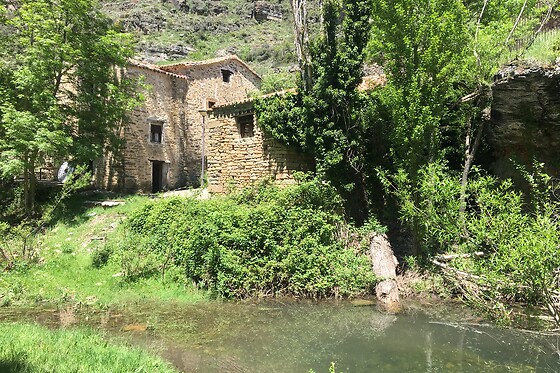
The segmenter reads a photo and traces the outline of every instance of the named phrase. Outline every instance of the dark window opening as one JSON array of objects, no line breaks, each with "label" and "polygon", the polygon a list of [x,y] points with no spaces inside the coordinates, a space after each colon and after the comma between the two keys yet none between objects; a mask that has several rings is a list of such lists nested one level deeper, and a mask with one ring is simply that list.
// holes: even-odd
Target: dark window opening
[{"label": "dark window opening", "polygon": [[233,74],[233,72],[229,70],[223,69],[221,69],[222,76],[223,82],[229,83],[231,81],[231,77]]},{"label": "dark window opening", "polygon": [[207,103],[207,108],[209,109],[213,109],[216,104],[216,101],[212,100],[208,100]]},{"label": "dark window opening", "polygon": [[238,130],[241,138],[246,138],[255,136],[254,135],[254,117],[251,113],[251,115],[247,115],[235,118],[238,126]]},{"label": "dark window opening", "polygon": [[150,127],[150,141],[153,143],[161,143],[162,141],[162,124],[151,124]]}]

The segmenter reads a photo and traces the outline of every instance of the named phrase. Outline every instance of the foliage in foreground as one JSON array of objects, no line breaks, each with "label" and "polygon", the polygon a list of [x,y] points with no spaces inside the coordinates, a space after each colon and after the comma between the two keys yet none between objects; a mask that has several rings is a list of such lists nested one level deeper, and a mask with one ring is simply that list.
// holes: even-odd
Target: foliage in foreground
[{"label": "foliage in foreground", "polygon": [[340,199],[331,186],[315,181],[306,181],[297,186],[281,189],[269,186],[262,186],[231,196],[204,201],[177,198],[149,203],[130,215],[124,226],[123,239],[109,242],[110,250],[117,252],[122,264],[123,275],[129,280],[160,274],[175,276],[179,279],[189,280],[219,296],[228,297],[244,297],[252,295],[272,295],[287,294],[317,297],[347,295],[368,292],[375,280],[368,259],[365,254],[348,248],[336,237],[343,225]]},{"label": "foliage in foreground", "polygon": [[35,202],[37,183],[35,171],[50,161],[58,159],[71,159],[78,164],[100,157],[107,146],[114,150],[120,145],[118,130],[123,124],[125,113],[136,104],[131,82],[126,79],[120,79],[117,66],[124,66],[133,52],[131,36],[119,33],[112,29],[111,21],[101,13],[96,0],[64,0],[55,2],[40,0],[0,2],[0,178],[8,181],[23,175],[24,205],[27,216],[35,214]]},{"label": "foliage in foreground", "polygon": [[[537,164],[533,173],[525,172],[531,191],[531,206],[528,207],[521,192],[515,190],[509,180],[500,181],[495,178],[478,173],[472,176],[467,188],[467,206],[462,206],[459,197],[461,193],[460,175],[452,172],[440,164],[430,164],[420,170],[418,189],[412,190],[404,175],[398,175],[390,180],[386,178],[388,188],[393,190],[401,206],[401,215],[404,222],[417,232],[425,255],[433,258],[442,253],[469,254],[468,258],[457,258],[449,265],[469,274],[457,276],[457,271],[447,271],[450,279],[467,301],[491,316],[506,321],[508,303],[520,301],[533,306],[553,306],[553,291],[558,290],[557,278],[560,258],[557,254],[560,247],[560,228],[558,204],[550,201],[551,179],[540,171]],[[480,257],[474,253],[483,251],[485,256]]]},{"label": "foliage in foreground", "polygon": [[0,324],[0,371],[7,372],[31,373],[38,372],[136,372],[177,372],[174,368],[163,360],[149,355],[139,349],[111,344],[104,340],[99,334],[87,329],[50,331],[42,327],[31,325],[9,324]]}]

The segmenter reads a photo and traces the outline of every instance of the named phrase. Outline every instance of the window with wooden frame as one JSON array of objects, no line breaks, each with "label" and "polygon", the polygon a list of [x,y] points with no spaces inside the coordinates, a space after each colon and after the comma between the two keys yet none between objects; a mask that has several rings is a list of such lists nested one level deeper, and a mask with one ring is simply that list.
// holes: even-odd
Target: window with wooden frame
[{"label": "window with wooden frame", "polygon": [[250,115],[247,115],[236,117],[236,121],[238,130],[238,132],[241,138],[249,138],[254,136],[254,115],[252,114],[248,114]]},{"label": "window with wooden frame", "polygon": [[163,135],[163,122],[151,122],[150,125],[150,142],[153,143],[162,143]]}]

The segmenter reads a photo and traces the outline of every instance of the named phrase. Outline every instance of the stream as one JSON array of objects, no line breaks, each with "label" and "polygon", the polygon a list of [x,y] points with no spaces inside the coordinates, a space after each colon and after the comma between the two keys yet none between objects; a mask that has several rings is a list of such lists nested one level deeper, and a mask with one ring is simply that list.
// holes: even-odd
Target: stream
[{"label": "stream", "polygon": [[312,369],[316,372],[328,372],[332,361],[338,372],[560,372],[560,336],[497,328],[480,322],[465,309],[455,306],[443,306],[436,302],[420,307],[407,307],[405,312],[396,316],[381,313],[371,306],[358,306],[347,301],[309,301],[275,300],[254,302],[204,302],[189,305],[169,303],[139,302],[120,308],[101,310],[50,307],[46,306],[27,308],[10,307],[0,308],[0,321],[36,322],[49,327],[89,326],[104,332],[110,338],[122,338],[131,343],[156,352],[185,372],[307,372]]}]

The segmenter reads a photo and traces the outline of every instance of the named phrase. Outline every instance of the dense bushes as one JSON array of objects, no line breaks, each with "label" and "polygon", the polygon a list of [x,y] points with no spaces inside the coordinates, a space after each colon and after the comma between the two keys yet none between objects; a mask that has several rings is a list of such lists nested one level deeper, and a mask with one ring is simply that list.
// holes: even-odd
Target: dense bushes
[{"label": "dense bushes", "polygon": [[512,301],[522,301],[532,305],[542,306],[546,305],[553,306],[551,298],[552,292],[558,290],[557,274],[560,267],[560,258],[557,254],[560,247],[560,225],[558,219],[558,204],[550,200],[552,190],[549,177],[539,171],[538,164],[533,173],[524,172],[531,190],[531,198],[524,198],[522,193],[514,189],[511,181],[497,179],[475,171],[466,188],[467,201],[462,210],[460,201],[461,187],[460,175],[449,170],[440,164],[431,164],[421,169],[417,188],[411,188],[404,177],[398,176],[390,180],[385,177],[388,187],[393,187],[400,204],[402,219],[416,235],[424,254],[432,258],[444,253],[469,254],[484,251],[484,257],[472,256],[454,259],[452,266],[471,275],[450,277],[463,295],[473,304],[493,316],[501,318],[508,315],[506,304]]},{"label": "dense bushes", "polygon": [[170,274],[177,278],[188,279],[220,296],[229,297],[244,297],[250,295],[268,295],[289,294],[314,297],[347,295],[368,291],[374,280],[367,256],[345,247],[336,237],[343,224],[341,200],[331,186],[315,181],[306,181],[297,186],[283,189],[263,185],[226,197],[203,201],[176,198],[151,202],[132,214],[125,223],[122,241],[110,243],[119,254],[123,268],[123,275],[130,280],[159,273],[164,276]]}]

